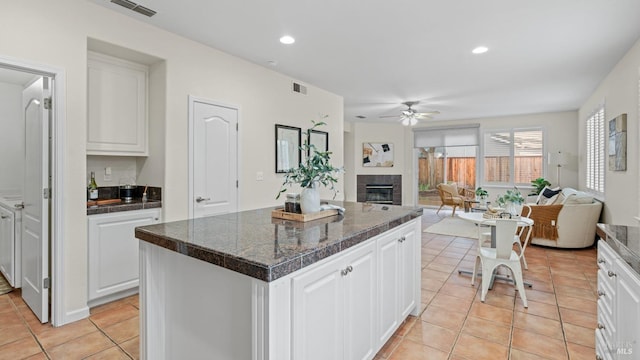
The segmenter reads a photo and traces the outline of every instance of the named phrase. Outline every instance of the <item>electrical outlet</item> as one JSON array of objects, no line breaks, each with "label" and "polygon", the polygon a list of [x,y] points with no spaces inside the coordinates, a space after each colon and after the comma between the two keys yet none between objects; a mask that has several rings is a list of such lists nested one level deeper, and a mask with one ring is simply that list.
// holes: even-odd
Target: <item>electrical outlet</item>
[{"label": "electrical outlet", "polygon": [[103,181],[111,181],[112,179],[112,171],[111,167],[106,167],[105,170],[103,179],[105,180]]},{"label": "electrical outlet", "polygon": [[258,173],[257,171],[256,177],[256,181],[262,181],[264,180],[264,176],[263,172],[259,171]]}]

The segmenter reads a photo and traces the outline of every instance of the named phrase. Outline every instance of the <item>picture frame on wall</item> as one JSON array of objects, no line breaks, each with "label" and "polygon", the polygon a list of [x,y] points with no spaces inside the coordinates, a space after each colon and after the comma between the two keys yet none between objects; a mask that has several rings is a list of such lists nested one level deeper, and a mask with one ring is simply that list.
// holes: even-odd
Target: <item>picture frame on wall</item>
[{"label": "picture frame on wall", "polygon": [[290,170],[298,167],[301,161],[301,152],[300,148],[301,142],[301,128],[277,124],[275,126],[275,151],[276,155],[275,168],[275,173],[286,173]]},{"label": "picture frame on wall", "polygon": [[364,142],[363,145],[363,167],[394,167],[394,148],[392,143],[382,143]]},{"label": "picture frame on wall", "polygon": [[609,171],[626,171],[627,159],[627,114],[622,114],[609,121],[609,147],[608,151],[609,159]]},{"label": "picture frame on wall", "polygon": [[[313,130],[309,130],[309,141],[310,145],[313,145],[318,152],[325,152],[329,151],[329,136],[328,132],[321,131],[317,130]],[[311,147],[308,151],[307,156],[310,156]]]}]

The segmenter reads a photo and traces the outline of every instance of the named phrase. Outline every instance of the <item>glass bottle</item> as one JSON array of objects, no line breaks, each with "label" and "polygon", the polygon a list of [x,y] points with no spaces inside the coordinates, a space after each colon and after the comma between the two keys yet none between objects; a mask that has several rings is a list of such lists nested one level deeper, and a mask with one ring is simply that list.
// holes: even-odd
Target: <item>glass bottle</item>
[{"label": "glass bottle", "polygon": [[88,194],[89,200],[97,200],[98,198],[98,188],[97,184],[95,180],[95,173],[91,171],[91,177],[90,182],[88,186]]}]

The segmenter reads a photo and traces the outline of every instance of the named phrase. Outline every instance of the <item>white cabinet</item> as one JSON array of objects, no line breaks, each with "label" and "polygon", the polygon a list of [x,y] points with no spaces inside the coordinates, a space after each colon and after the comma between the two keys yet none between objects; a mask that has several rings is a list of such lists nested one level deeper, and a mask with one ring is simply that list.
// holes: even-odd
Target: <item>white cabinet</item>
[{"label": "white cabinet", "polygon": [[139,244],[134,233],[135,227],[153,224],[160,221],[161,209],[148,209],[146,210],[128,211],[88,216],[88,235],[89,243],[88,247],[89,293],[88,297],[92,306],[135,293],[139,283]]},{"label": "white cabinet", "polygon": [[416,307],[417,302],[420,297],[418,292],[419,288],[416,282],[416,278],[420,271],[418,257],[420,246],[416,247],[417,236],[415,227],[411,225],[406,225],[383,235],[377,241],[379,260],[378,270],[379,304],[377,330],[380,342],[384,343],[390,338],[401,323]]},{"label": "white cabinet", "polygon": [[596,357],[600,359],[637,359],[640,355],[640,351],[636,348],[636,344],[640,343],[640,279],[637,273],[617,254],[603,241],[598,241],[598,248],[598,315],[598,325],[596,331]]},{"label": "white cabinet", "polygon": [[0,270],[11,286],[15,287],[16,273],[16,257],[15,230],[15,221],[13,212],[0,207]]},{"label": "white cabinet", "polygon": [[148,149],[147,88],[148,67],[140,64],[93,52],[88,52],[88,78],[87,155],[143,156],[148,156]]},{"label": "white cabinet", "polygon": [[293,324],[293,351],[295,359],[371,359],[375,354],[376,343],[375,334],[376,261],[375,250],[375,243],[366,243],[356,249],[347,256],[324,264],[313,270],[292,279],[293,304],[292,314]]}]

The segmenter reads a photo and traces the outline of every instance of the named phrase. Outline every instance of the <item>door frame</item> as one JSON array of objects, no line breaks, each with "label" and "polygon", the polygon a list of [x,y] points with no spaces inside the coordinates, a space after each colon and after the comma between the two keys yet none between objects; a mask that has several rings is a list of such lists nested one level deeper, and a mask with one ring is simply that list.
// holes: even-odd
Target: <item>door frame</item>
[{"label": "door frame", "polygon": [[[236,178],[239,180],[241,152],[240,141],[240,131],[239,126],[241,118],[241,112],[239,106],[224,103],[204,98],[191,95],[188,95],[188,178],[188,218],[193,220],[194,216],[193,210],[194,204],[194,150],[193,146],[194,142],[194,106],[196,102],[204,103],[215,106],[231,108],[237,111],[237,117],[238,131],[235,133],[238,139],[236,147],[237,154],[236,163]],[[240,207],[239,201],[240,195],[240,188],[238,185],[236,193],[236,197],[237,211]]]},{"label": "door frame", "polygon": [[51,300],[51,306],[50,321],[53,326],[59,326],[83,318],[83,314],[66,314],[64,307],[66,297],[64,291],[64,243],[60,240],[64,238],[64,214],[63,210],[64,186],[64,171],[65,107],[65,73],[64,69],[11,57],[0,56],[0,67],[49,77],[53,79],[52,96],[52,106],[50,130],[51,134],[51,145],[49,157],[52,194],[51,199],[49,251],[51,259],[50,264],[51,270],[49,276],[51,280],[50,292]]}]

